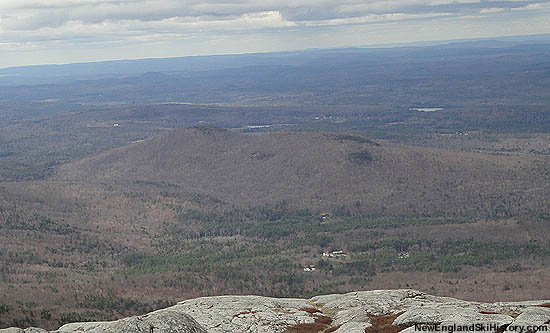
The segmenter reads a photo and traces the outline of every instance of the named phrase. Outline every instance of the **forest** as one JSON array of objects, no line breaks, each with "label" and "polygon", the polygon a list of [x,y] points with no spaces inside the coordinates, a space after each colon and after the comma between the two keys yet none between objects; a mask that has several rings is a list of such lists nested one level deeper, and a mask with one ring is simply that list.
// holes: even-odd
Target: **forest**
[{"label": "forest", "polygon": [[433,294],[473,300],[495,301],[549,298],[550,282],[550,157],[549,60],[550,44],[522,42],[495,44],[492,40],[390,48],[359,48],[122,62],[115,74],[113,62],[65,66],[0,69],[0,328],[36,326],[54,329],[67,322],[114,319],[162,308],[188,298],[211,295],[248,294],[282,297],[301,297],[358,290],[412,288]]}]

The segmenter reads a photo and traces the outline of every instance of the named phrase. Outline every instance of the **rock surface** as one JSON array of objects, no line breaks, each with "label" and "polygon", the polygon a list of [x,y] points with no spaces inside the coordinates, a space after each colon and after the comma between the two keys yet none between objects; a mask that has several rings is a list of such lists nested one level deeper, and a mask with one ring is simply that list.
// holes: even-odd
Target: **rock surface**
[{"label": "rock surface", "polygon": [[117,321],[109,322],[101,322],[75,323],[67,324],[59,328],[58,333],[79,332],[133,332],[156,333],[204,333],[208,332],[189,315],[171,308],[166,309],[156,311],[145,315],[126,318]]},{"label": "rock surface", "polygon": [[[519,331],[521,326],[526,331],[528,326],[546,327],[550,333],[550,301],[542,301],[483,303],[465,301],[452,298],[434,296],[417,291],[416,290],[387,290],[356,292],[344,294],[317,296],[310,299],[282,299],[254,296],[225,296],[200,298],[183,301],[174,306],[144,315],[127,318],[111,322],[75,323],[65,325],[58,329],[55,333],[82,332],[94,333],[105,332],[135,333],[186,332],[192,333],[213,332],[260,332],[264,333],[287,332],[355,332],[384,331],[389,328],[380,326],[382,322],[404,332],[420,331],[423,326],[459,326],[484,325],[486,332]],[[0,333],[43,333],[47,331],[35,328],[21,329],[12,328],[0,330]]]}]

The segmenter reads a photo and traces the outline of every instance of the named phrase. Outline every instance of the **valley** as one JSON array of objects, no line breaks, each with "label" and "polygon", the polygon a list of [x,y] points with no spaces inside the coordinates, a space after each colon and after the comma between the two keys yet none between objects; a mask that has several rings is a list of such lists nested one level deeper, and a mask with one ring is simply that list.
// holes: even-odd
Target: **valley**
[{"label": "valley", "polygon": [[[309,298],[316,295],[363,290],[412,288],[432,294],[488,302],[550,298],[550,186],[550,148],[546,44],[494,47],[458,43],[441,46],[377,49],[321,50],[295,54],[249,55],[243,63],[232,58],[196,59],[171,71],[159,63],[158,72],[142,73],[129,67],[128,73],[56,77],[49,85],[19,75],[15,81],[1,76],[0,114],[0,328],[37,326],[52,329],[74,321],[112,320],[165,308],[182,300],[203,296],[256,294],[264,296]],[[88,65],[100,73],[101,63]]]},{"label": "valley", "polygon": [[[550,236],[547,230],[548,204],[548,160],[538,155],[514,156],[463,152],[407,146],[344,132],[276,132],[245,134],[217,128],[202,126],[167,131],[139,142],[57,167],[47,179],[1,183],[2,290],[4,302],[4,325],[30,325],[53,328],[69,321],[106,320],[163,307],[181,299],[207,295],[234,294],[257,294],[280,297],[307,296],[353,290],[412,287],[438,294],[477,300],[511,300],[540,296],[549,280]],[[345,256],[325,257],[332,251],[343,251]]]}]

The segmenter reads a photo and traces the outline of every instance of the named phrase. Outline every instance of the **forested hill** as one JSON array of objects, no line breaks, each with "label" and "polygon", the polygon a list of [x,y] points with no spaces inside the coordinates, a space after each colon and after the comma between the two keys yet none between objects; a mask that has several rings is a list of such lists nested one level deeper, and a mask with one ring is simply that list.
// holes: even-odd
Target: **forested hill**
[{"label": "forested hill", "polygon": [[186,190],[210,195],[235,204],[255,204],[285,200],[296,205],[314,207],[333,207],[335,203],[348,205],[370,213],[444,213],[449,215],[480,214],[484,216],[516,215],[521,210],[546,214],[548,189],[539,185],[548,182],[550,176],[544,166],[547,161],[543,159],[455,152],[394,144],[383,141],[376,142],[362,136],[340,132],[278,132],[259,134],[244,134],[208,127],[196,127],[169,131],[142,141],[61,167],[56,177],[63,179],[109,182],[148,182],[180,185]]}]

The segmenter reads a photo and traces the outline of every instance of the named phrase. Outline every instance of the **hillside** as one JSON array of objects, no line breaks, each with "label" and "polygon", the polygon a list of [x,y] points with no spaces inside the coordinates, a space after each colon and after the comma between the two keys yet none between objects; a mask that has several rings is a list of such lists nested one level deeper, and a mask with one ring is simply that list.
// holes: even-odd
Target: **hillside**
[{"label": "hillside", "polygon": [[92,182],[146,182],[178,185],[186,191],[206,194],[233,204],[244,205],[286,201],[295,207],[302,206],[318,209],[344,205],[374,214],[392,213],[399,214],[428,213],[432,214],[490,216],[510,216],[522,213],[547,215],[549,188],[541,185],[549,182],[548,159],[532,157],[498,156],[475,153],[453,152],[428,148],[404,146],[383,141],[375,142],[365,137],[341,132],[277,132],[258,134],[244,134],[208,127],[196,127],[170,131],[148,139],[61,167],[57,171],[57,179]]},{"label": "hillside", "polygon": [[167,131],[121,147],[52,168],[55,172],[44,179],[0,183],[0,328],[37,326],[52,329],[76,321],[107,321],[138,315],[175,304],[175,300],[204,296],[253,294],[274,297],[300,297],[363,290],[413,288],[434,294],[480,301],[519,300],[550,297],[550,253],[548,157],[541,154],[530,154],[512,149],[522,143],[510,139],[507,150],[498,155],[498,146],[486,153],[454,151],[404,145],[344,132],[271,132],[247,134],[205,126]]}]

